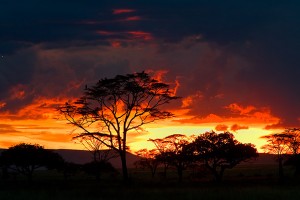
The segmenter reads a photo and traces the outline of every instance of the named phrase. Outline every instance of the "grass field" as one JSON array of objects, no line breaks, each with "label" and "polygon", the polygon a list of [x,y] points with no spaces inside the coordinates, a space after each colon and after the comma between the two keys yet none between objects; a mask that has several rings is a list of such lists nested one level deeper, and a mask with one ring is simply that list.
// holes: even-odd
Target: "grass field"
[{"label": "grass field", "polygon": [[300,184],[297,179],[293,178],[291,168],[286,168],[286,182],[280,185],[277,180],[277,171],[276,164],[272,165],[250,165],[244,164],[225,172],[224,182],[218,184],[212,181],[212,177],[208,174],[202,174],[195,176],[194,172],[189,171],[184,174],[184,182],[178,183],[175,171],[169,171],[167,178],[163,178],[158,175],[152,180],[148,171],[133,169],[130,172],[132,180],[129,185],[123,185],[120,176],[105,176],[98,182],[92,177],[82,174],[78,174],[65,181],[62,175],[55,172],[41,171],[35,174],[34,181],[30,184],[22,177],[11,178],[7,180],[0,180],[0,200],[19,200],[23,199],[38,200],[64,200],[68,199],[75,200],[84,200],[129,199],[149,200],[168,199],[174,200],[191,199],[232,199],[255,200],[300,199]]}]

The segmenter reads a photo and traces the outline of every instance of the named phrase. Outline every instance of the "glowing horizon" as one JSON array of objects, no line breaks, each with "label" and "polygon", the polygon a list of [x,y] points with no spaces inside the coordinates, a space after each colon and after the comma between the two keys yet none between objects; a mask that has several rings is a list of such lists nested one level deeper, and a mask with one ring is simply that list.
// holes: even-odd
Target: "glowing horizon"
[{"label": "glowing horizon", "polygon": [[[1,148],[7,148],[22,142],[34,144],[39,144],[49,149],[70,149],[87,150],[78,142],[76,142],[71,138],[76,135],[75,127],[67,123],[67,121],[61,118],[59,119],[30,119],[6,120],[0,119],[0,129],[3,134],[0,135],[0,144]],[[223,130],[217,130],[220,123],[209,123],[195,124],[187,123],[185,124],[176,122],[176,118],[143,126],[143,132],[132,132],[128,133],[128,145],[133,153],[143,148],[151,149],[155,147],[151,142],[147,141],[150,139],[163,138],[169,135],[176,134],[184,134],[188,136],[193,135],[198,135],[210,131],[214,131],[218,132],[229,131],[234,134],[235,138],[242,143],[250,143],[254,144],[259,152],[264,152],[259,148],[264,145],[265,141],[259,137],[270,134],[275,131],[280,132],[280,129],[272,130],[266,130],[262,124],[256,125],[257,127],[248,126],[236,131],[230,130],[230,124],[236,124],[238,123],[228,122],[222,123]],[[55,111],[52,115],[46,115],[49,116],[54,116]]]}]

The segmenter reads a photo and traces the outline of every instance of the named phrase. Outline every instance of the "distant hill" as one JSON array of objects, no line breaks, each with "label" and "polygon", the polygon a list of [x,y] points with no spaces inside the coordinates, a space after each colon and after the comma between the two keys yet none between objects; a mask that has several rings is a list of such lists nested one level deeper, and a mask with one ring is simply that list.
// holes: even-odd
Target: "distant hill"
[{"label": "distant hill", "polygon": [[[61,155],[66,161],[75,163],[80,164],[82,164],[87,163],[92,161],[92,153],[88,151],[82,150],[75,150],[63,149],[59,149],[57,150],[52,150],[55,152]],[[139,160],[139,157],[133,154],[129,153],[127,153],[127,164],[128,168],[133,168],[136,161]],[[117,157],[109,160],[110,163],[116,168],[121,168],[121,162],[119,157]]]},{"label": "distant hill", "polygon": [[259,153],[259,157],[254,160],[253,163],[258,164],[272,164],[276,163],[276,159],[277,155],[264,153]]},{"label": "distant hill", "polygon": [[259,156],[256,158],[254,158],[244,162],[241,162],[240,165],[249,165],[247,166],[252,165],[276,165],[276,155],[264,153],[259,153]]}]

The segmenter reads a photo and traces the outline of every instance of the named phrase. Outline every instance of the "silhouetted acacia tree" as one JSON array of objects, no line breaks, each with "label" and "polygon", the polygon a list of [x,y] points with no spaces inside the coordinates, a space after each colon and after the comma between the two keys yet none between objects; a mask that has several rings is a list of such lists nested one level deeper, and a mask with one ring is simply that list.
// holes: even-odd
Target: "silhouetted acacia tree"
[{"label": "silhouetted acacia tree", "polygon": [[[126,160],[126,152],[127,134],[132,131],[139,130],[143,125],[151,123],[157,120],[169,118],[174,115],[168,111],[160,110],[162,106],[177,98],[170,89],[168,85],[152,78],[145,72],[140,73],[136,73],[124,75],[119,75],[110,79],[105,78],[98,81],[95,85],[90,87],[86,86],[84,95],[74,103],[66,103],[65,106],[60,107],[60,110],[68,121],[76,127],[80,128],[83,132],[82,134],[96,135],[99,134],[106,135],[111,139],[109,142],[99,139],[102,143],[118,152],[122,163],[123,180],[128,181],[128,174]],[[91,126],[97,123],[97,127]],[[116,138],[117,143],[112,142]]]},{"label": "silhouetted acacia tree", "polygon": [[213,131],[211,132],[207,132],[198,136],[190,145],[194,150],[195,157],[198,161],[202,161],[207,168],[211,171],[214,176],[216,181],[219,182],[221,181],[225,170],[230,169],[234,167],[241,162],[249,159],[258,156],[256,148],[251,144],[244,144],[239,142],[235,139],[233,134],[229,132],[219,133],[219,134]]},{"label": "silhouetted acacia tree", "polygon": [[159,151],[160,151],[160,155],[159,153],[156,158],[161,161],[164,162],[169,163],[167,164],[176,168],[178,174],[179,182],[183,181],[182,180],[183,172],[187,167],[193,163],[193,153],[189,147],[188,149],[189,140],[190,142],[189,137],[186,136],[181,134],[173,134],[162,139],[164,146],[163,144],[163,149],[159,149],[160,148],[156,143],[157,140],[152,140],[158,148]]},{"label": "silhouetted acacia tree", "polygon": [[15,171],[21,174],[26,176],[29,181],[31,182],[34,171],[39,168],[43,167],[47,167],[51,169],[58,167],[63,160],[60,155],[49,150],[44,149],[43,147],[37,144],[34,145],[30,144],[22,143],[17,145],[13,146],[6,150],[2,152],[1,157],[2,164],[6,166],[7,168]]},{"label": "silhouetted acacia tree", "polygon": [[279,181],[281,184],[284,180],[284,176],[283,163],[285,155],[291,152],[291,150],[289,146],[290,140],[289,136],[287,134],[283,133],[273,133],[275,134],[266,135],[261,137],[262,139],[266,139],[267,140],[267,144],[264,145],[260,148],[264,149],[265,152],[271,154],[275,154],[278,164],[278,169]]},{"label": "silhouetted acacia tree", "polygon": [[146,168],[150,170],[152,178],[154,177],[158,166],[159,166],[159,162],[160,163],[156,157],[158,155],[159,151],[156,149],[149,150],[145,149],[142,149],[136,152],[136,154],[141,158],[135,163],[142,168]]}]

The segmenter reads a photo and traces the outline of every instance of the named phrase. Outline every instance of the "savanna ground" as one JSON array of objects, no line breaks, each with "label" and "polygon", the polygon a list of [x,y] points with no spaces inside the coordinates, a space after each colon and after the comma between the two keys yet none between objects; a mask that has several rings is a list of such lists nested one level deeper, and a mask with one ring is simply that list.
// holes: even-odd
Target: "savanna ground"
[{"label": "savanna ground", "polygon": [[166,179],[158,172],[155,178],[151,178],[150,172],[146,170],[136,169],[131,169],[130,173],[131,177],[130,184],[124,185],[120,175],[103,175],[100,181],[95,180],[93,177],[80,173],[65,180],[62,175],[54,171],[40,171],[35,174],[34,181],[30,184],[20,176],[12,177],[7,180],[0,179],[0,200],[18,200],[22,199],[39,200],[64,200],[68,199],[75,200],[98,200],[131,199],[148,200],[169,199],[174,200],[181,199],[228,199],[259,200],[296,199],[300,199],[300,179],[293,178],[293,169],[289,167],[285,167],[285,183],[279,184],[277,177],[277,165],[263,164],[255,165],[246,163],[238,166],[231,170],[225,171],[224,179],[222,183],[216,183],[212,181],[212,178],[207,171],[186,171],[184,175],[184,179],[182,183],[178,183],[175,171],[169,170]]}]

